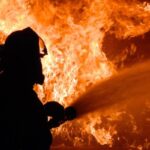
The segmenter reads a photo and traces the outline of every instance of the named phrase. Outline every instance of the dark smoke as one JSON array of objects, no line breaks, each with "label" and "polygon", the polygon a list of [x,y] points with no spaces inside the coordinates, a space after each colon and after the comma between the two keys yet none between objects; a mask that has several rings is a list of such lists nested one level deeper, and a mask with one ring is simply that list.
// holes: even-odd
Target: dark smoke
[{"label": "dark smoke", "polygon": [[134,37],[129,37],[125,39],[120,39],[115,36],[116,35],[109,33],[111,32],[106,33],[105,37],[104,37],[102,49],[105,53],[108,59],[113,62],[118,69],[121,69],[125,67],[129,67],[137,63],[143,62],[144,61],[150,59],[150,50],[149,52],[150,46],[149,42],[150,40],[150,31],[148,32],[145,33],[145,34]]}]

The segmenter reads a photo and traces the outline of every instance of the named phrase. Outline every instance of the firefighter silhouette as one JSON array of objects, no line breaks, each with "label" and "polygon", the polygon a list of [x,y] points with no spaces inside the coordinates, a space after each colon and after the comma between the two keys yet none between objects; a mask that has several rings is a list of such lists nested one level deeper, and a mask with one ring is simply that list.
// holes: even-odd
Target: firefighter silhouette
[{"label": "firefighter silhouette", "polygon": [[[0,116],[1,120],[0,127],[0,149],[7,150],[13,149],[14,150],[49,150],[52,142],[52,137],[49,129],[57,127],[66,121],[74,119],[76,116],[76,111],[72,106],[65,108],[57,102],[49,102],[44,105],[42,104],[33,89],[33,84],[43,84],[44,80],[44,76],[42,70],[41,57],[47,54],[47,50],[42,39],[29,27],[22,30],[16,31],[10,34],[6,39],[5,44],[0,46],[0,98],[1,102],[0,109],[1,111]],[[50,120],[48,120],[48,116],[52,116]]]}]

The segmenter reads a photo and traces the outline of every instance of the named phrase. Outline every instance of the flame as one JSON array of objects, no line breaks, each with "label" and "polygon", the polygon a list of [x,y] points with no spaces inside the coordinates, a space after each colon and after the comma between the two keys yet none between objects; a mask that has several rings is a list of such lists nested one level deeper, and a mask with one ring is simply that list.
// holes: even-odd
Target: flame
[{"label": "flame", "polygon": [[[102,45],[104,37],[107,32],[113,33],[117,37],[123,39],[129,37],[131,38],[145,33],[150,31],[150,3],[146,2],[141,2],[137,0],[128,1],[124,0],[81,0],[83,1],[75,0],[74,1],[68,0],[44,0],[46,1],[38,0],[1,0],[0,5],[1,14],[0,15],[0,43],[4,42],[8,34],[15,30],[22,29],[25,27],[30,26],[40,35],[45,42],[49,51],[47,56],[42,59],[43,69],[46,78],[43,86],[35,86],[35,89],[43,103],[53,100],[57,101],[66,106],[71,104],[91,87],[97,83],[109,78],[113,75],[117,73],[117,71],[114,65],[107,57],[102,49]],[[100,125],[104,122],[96,117],[99,116],[102,118],[102,114],[97,113],[78,120],[71,123],[66,123],[59,128],[52,131],[56,139],[58,134],[61,137],[68,137],[70,139],[74,137],[73,130],[77,130],[82,131],[81,133],[77,132],[75,135],[73,146],[84,146],[85,141],[90,144],[95,141],[101,145],[109,145],[111,148],[114,142],[114,137],[118,135],[117,126],[111,124],[116,121],[121,120],[121,115],[117,115],[118,113],[123,114],[116,107],[114,111],[108,111],[109,120],[108,127]],[[136,52],[136,48],[133,44],[132,51]],[[97,124],[101,127],[96,128]],[[140,144],[137,148],[140,149]],[[131,125],[135,124],[133,121]],[[116,140],[120,139],[118,136]]]}]

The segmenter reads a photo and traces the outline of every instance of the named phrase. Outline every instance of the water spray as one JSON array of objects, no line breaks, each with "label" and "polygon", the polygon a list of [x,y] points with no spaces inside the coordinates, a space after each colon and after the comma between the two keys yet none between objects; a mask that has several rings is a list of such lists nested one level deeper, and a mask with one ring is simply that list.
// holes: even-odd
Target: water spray
[{"label": "water spray", "polygon": [[150,85],[150,60],[146,62],[141,64],[134,65],[133,67],[125,69],[125,70],[105,81],[97,84],[76,100],[72,105],[75,109],[77,112],[77,117],[79,117],[95,111],[107,108],[107,110],[109,106],[116,105],[122,103],[127,103],[129,102],[134,104],[135,105],[139,102],[150,99],[150,91],[149,93]]}]

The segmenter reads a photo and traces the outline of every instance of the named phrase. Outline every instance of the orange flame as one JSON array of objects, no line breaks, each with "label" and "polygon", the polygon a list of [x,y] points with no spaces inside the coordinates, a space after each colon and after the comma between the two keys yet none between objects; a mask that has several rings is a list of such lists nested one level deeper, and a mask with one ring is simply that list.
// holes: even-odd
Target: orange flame
[{"label": "orange flame", "polygon": [[[35,31],[37,31],[42,38],[44,40],[49,51],[48,56],[42,59],[43,69],[46,78],[43,86],[36,86],[35,89],[37,92],[43,103],[52,100],[58,101],[65,106],[69,105],[82,94],[96,83],[110,77],[116,73],[115,67],[112,62],[109,61],[102,49],[102,44],[104,36],[108,32],[115,34],[116,37],[120,38],[124,38],[137,36],[149,31],[150,31],[150,4],[147,2],[142,2],[135,0],[131,1],[121,0],[81,0],[83,1],[75,0],[74,1],[68,0],[44,0],[46,1],[38,0],[1,0],[0,5],[1,14],[0,15],[0,43],[4,42],[6,36],[15,30],[21,29],[30,25]],[[101,121],[97,120],[97,113],[93,116],[88,115],[87,119],[82,118],[72,123],[67,123],[53,131],[56,137],[57,134],[71,137],[73,136],[68,134],[69,129],[73,129],[73,123],[74,123],[81,127],[82,135],[84,137],[88,134],[93,135],[96,141],[102,145],[109,144],[107,145],[112,146],[113,138],[117,133],[116,126],[109,125],[108,129],[102,128],[95,128],[96,124],[101,124]],[[76,135],[74,146],[83,144],[83,140],[78,136]],[[117,117],[111,120],[118,120],[118,116]],[[118,111],[115,112],[111,114],[117,114]],[[70,130],[70,134],[71,134],[72,130]]]}]

